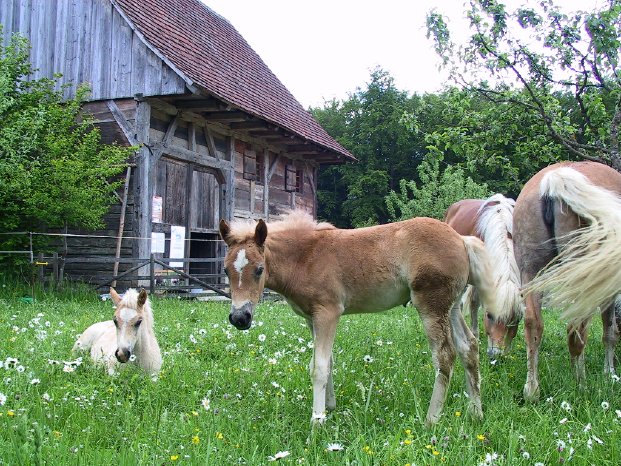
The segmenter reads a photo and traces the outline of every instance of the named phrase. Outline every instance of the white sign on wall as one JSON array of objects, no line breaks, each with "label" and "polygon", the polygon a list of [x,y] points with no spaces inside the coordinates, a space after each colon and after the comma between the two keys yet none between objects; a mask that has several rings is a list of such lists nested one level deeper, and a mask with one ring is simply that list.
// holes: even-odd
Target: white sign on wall
[{"label": "white sign on wall", "polygon": [[151,253],[165,253],[165,233],[153,232],[152,233]]},{"label": "white sign on wall", "polygon": [[[180,226],[172,225],[171,228],[170,256],[171,259],[178,258],[184,258],[185,236],[185,226]],[[170,267],[182,268],[184,264],[183,262],[170,262]]]}]

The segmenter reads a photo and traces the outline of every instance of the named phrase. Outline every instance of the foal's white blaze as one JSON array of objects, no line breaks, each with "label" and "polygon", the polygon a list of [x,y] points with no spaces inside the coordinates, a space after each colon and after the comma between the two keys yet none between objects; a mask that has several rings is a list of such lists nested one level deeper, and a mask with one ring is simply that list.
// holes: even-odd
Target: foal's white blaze
[{"label": "foal's white blaze", "polygon": [[127,308],[122,308],[119,314],[122,320],[124,321],[128,321],[135,317],[137,315],[137,311],[133,309]]},{"label": "foal's white blaze", "polygon": [[242,273],[243,269],[249,262],[247,258],[246,257],[246,253],[245,249],[241,249],[238,253],[233,265],[235,269],[239,274],[239,287],[241,287],[242,281]]}]

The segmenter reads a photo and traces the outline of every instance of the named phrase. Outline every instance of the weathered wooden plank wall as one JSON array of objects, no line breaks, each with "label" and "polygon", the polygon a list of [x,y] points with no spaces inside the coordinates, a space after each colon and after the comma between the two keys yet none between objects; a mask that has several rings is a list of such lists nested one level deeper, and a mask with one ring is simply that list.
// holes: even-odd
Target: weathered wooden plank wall
[{"label": "weathered wooden plank wall", "polygon": [[184,94],[186,86],[182,78],[176,73],[137,36],[109,0],[1,0],[0,5],[0,22],[3,26],[3,43],[7,44],[12,33],[19,33],[28,38],[32,46],[31,62],[36,70],[32,78],[52,77],[55,72],[63,75],[58,85],[70,84],[65,93],[65,97],[73,96],[78,85],[86,82],[91,88],[91,100],[131,97],[137,94],[150,95]]}]

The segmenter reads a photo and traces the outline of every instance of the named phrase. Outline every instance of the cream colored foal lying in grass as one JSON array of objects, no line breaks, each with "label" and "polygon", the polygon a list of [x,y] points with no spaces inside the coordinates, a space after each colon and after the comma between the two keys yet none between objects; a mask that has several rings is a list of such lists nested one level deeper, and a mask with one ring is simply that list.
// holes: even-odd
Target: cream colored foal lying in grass
[{"label": "cream colored foal lying in grass", "polygon": [[73,351],[85,351],[90,350],[91,357],[96,364],[102,364],[106,366],[109,374],[114,376],[120,363],[131,362],[138,365],[149,374],[158,374],[162,363],[160,349],[153,330],[153,315],[146,291],[142,288],[139,293],[134,289],[128,289],[122,297],[111,287],[110,294],[115,306],[115,310],[113,320],[105,321],[94,324],[87,328],[74,344]]}]

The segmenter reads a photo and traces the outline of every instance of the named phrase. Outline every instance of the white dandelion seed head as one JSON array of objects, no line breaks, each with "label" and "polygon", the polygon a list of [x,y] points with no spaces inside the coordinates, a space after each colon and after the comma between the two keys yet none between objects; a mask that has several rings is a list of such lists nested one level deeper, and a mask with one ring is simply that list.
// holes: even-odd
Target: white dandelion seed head
[{"label": "white dandelion seed head", "polygon": [[23,373],[25,371],[25,367],[22,365],[20,365],[16,367],[16,371],[20,373]]},{"label": "white dandelion seed head", "polygon": [[260,342],[264,342],[266,339],[266,335],[264,334],[260,334],[258,337],[258,339]]},{"label": "white dandelion seed head", "polygon": [[6,403],[7,397],[5,394],[0,392],[0,406],[2,406]]},{"label": "white dandelion seed head", "polygon": [[601,404],[602,409],[607,410],[609,409],[610,405],[607,401],[603,401]]},{"label": "white dandelion seed head", "polygon": [[368,354],[364,356],[363,359],[365,363],[369,363],[373,362],[374,358]]},{"label": "white dandelion seed head", "polygon": [[526,451],[525,451],[523,452],[522,453],[522,457],[525,459],[530,459],[530,453]]},{"label": "white dandelion seed head", "polygon": [[40,379],[36,378],[33,378],[30,382],[31,385],[36,385],[40,383]]},{"label": "white dandelion seed head", "polygon": [[129,358],[130,363],[131,362],[134,362],[137,358],[135,354],[131,354]]}]

